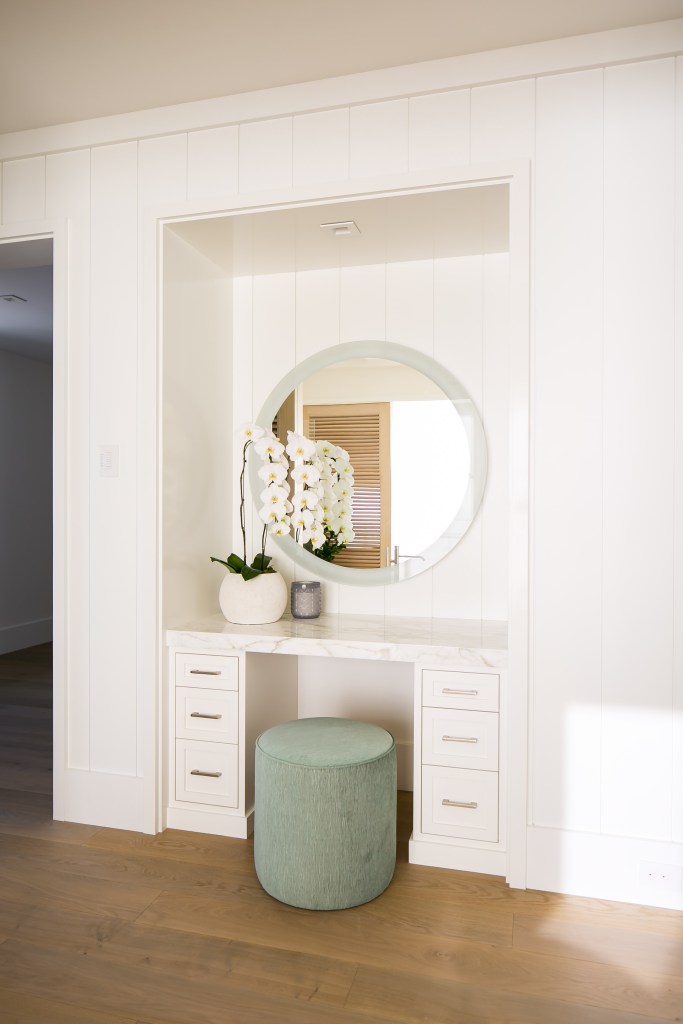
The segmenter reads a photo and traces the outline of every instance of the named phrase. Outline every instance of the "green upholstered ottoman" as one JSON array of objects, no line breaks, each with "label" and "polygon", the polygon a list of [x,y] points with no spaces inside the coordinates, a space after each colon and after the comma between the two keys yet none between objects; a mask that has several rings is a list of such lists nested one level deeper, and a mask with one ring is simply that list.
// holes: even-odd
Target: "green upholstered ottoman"
[{"label": "green upholstered ottoman", "polygon": [[365,903],[379,895],[393,878],[396,856],[396,751],[393,737],[382,727],[342,718],[308,718],[281,724],[265,731],[256,741],[254,851],[256,872],[264,889],[281,902],[298,907],[322,910],[341,909]]}]

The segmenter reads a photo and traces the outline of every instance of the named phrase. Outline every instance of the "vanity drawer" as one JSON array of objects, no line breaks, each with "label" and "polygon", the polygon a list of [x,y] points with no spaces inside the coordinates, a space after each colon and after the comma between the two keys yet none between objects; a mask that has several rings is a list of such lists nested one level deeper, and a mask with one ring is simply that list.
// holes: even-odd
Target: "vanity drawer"
[{"label": "vanity drawer", "polygon": [[176,739],[176,800],[228,807],[236,807],[238,803],[238,745],[183,739]]},{"label": "vanity drawer", "polygon": [[492,772],[431,766],[425,765],[422,769],[422,833],[492,842],[496,842],[498,838],[498,773]]},{"label": "vanity drawer", "polygon": [[422,760],[428,764],[493,771],[498,769],[498,717],[497,713],[424,707],[422,719]]},{"label": "vanity drawer", "polygon": [[175,659],[175,680],[176,686],[195,686],[205,688],[230,689],[237,690],[239,681],[239,659],[235,657],[215,655],[193,654],[183,654],[177,653]]},{"label": "vanity drawer", "polygon": [[435,707],[469,709],[479,711],[497,711],[499,706],[499,675],[442,670],[422,670],[422,696],[424,705]]},{"label": "vanity drawer", "polygon": [[177,686],[176,691],[176,736],[187,739],[206,740],[228,743],[237,743],[239,739],[238,694],[237,690],[218,690],[195,687]]}]

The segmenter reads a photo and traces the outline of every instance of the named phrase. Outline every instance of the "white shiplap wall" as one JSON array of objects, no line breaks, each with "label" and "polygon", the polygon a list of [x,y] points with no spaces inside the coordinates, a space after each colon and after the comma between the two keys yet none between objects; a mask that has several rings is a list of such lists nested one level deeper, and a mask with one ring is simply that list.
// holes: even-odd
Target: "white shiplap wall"
[{"label": "white shiplap wall", "polygon": [[[113,778],[139,774],[144,728],[140,710],[137,648],[136,443],[141,396],[137,393],[140,227],[143,208],[186,198],[228,199],[235,189],[248,192],[473,161],[524,158],[532,160],[533,198],[532,596],[531,821],[538,834],[615,835],[653,841],[648,859],[679,860],[683,838],[683,555],[683,442],[681,432],[681,323],[675,316],[675,288],[681,303],[681,200],[683,77],[680,56],[609,66],[563,72],[465,88],[460,70],[433,94],[409,96],[412,75],[396,73],[395,99],[196,130],[142,141],[5,161],[2,170],[2,226],[18,230],[49,215],[70,218],[69,439],[69,766]],[[139,789],[125,806],[101,808],[95,783],[69,804],[75,817],[134,828],[141,825]],[[590,892],[579,863],[564,864],[565,875],[545,876],[534,857],[532,883]],[[121,475],[116,482],[94,476],[94,448],[101,443],[121,444]],[[434,570],[435,614],[458,614],[458,607],[438,569]],[[387,596],[387,611],[408,613],[423,594],[397,591]],[[279,323],[290,323],[295,289],[289,284],[278,300]],[[648,897],[625,882],[618,892],[597,880],[599,893]],[[267,316],[252,324],[256,344],[267,350]],[[341,288],[367,294],[367,283],[350,273]],[[494,547],[484,552],[484,581],[502,552]],[[634,58],[654,34],[633,29]],[[496,391],[483,399],[485,420],[499,409]],[[356,333],[351,302],[339,336]],[[441,359],[439,323],[434,322],[434,354]],[[247,304],[236,299],[236,316],[248,317]],[[491,331],[502,311],[490,309]],[[676,906],[679,895],[658,894]]]}]

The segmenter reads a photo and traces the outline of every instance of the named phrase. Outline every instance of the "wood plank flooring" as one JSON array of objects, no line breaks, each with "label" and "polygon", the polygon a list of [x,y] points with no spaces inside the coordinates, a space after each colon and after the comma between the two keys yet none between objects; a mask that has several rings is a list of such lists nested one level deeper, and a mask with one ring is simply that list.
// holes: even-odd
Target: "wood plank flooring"
[{"label": "wood plank flooring", "polygon": [[0,1024],[340,1024],[646,1024],[683,1020],[683,913],[506,888],[500,879],[408,865],[407,842],[411,825],[411,794],[399,794],[398,866],[387,893],[365,906],[338,912],[310,912],[278,904],[261,889],[253,871],[253,843],[170,830],[156,837],[51,820],[51,648],[46,645],[0,658]]}]

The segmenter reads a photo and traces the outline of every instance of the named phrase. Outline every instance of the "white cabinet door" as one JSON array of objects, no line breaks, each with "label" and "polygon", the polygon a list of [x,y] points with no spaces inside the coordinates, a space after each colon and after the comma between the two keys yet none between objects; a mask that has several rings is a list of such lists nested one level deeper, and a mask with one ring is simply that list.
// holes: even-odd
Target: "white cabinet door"
[{"label": "white cabinet door", "polygon": [[238,746],[233,744],[176,739],[176,800],[227,807],[236,807],[238,803],[239,786]]},{"label": "white cabinet door", "polygon": [[233,689],[237,691],[239,679],[239,658],[230,656],[177,653],[175,659],[175,686],[196,686],[204,688]]},{"label": "white cabinet door", "polygon": [[239,720],[238,715],[239,699],[238,692],[234,690],[219,690],[179,686],[176,690],[176,737],[181,738],[230,743],[237,743],[239,736]]},{"label": "white cabinet door", "polygon": [[489,712],[467,711],[424,707],[422,721],[422,760],[427,764],[492,771],[498,770],[498,714]]},{"label": "white cabinet door", "polygon": [[492,842],[496,842],[498,838],[498,774],[494,772],[479,771],[424,765],[422,771],[422,833]]},{"label": "white cabinet door", "polygon": [[480,711],[497,711],[499,704],[499,675],[434,669],[422,671],[422,694],[423,704],[427,706],[456,708]]}]

